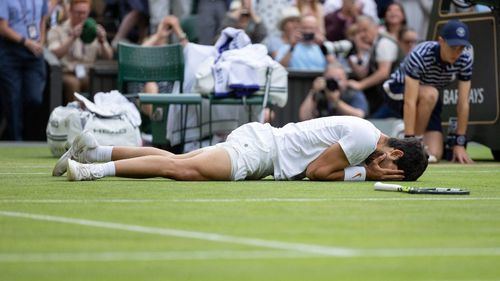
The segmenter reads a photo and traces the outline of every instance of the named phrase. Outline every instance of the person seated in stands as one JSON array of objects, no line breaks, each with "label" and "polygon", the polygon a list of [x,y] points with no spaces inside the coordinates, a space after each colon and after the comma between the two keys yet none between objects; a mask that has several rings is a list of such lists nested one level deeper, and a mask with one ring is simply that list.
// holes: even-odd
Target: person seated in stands
[{"label": "person seated in stands", "polygon": [[319,32],[324,35],[325,31],[324,26],[325,28],[324,17],[325,13],[324,12],[323,5],[320,1],[316,0],[296,0],[295,6],[299,9],[301,16],[314,16],[316,19],[318,23],[319,28]]},{"label": "person seated in stands", "polygon": [[418,43],[419,42],[418,33],[413,28],[405,27],[405,28],[401,29],[399,33],[398,40],[399,45],[405,55],[409,54]]},{"label": "person seated in stands", "polygon": [[[90,12],[91,6],[90,0],[70,0],[69,19],[63,23],[49,30],[47,39],[48,47],[61,62],[63,73],[63,81],[64,103],[74,101],[74,92],[83,92],[88,91],[89,83],[88,71],[90,66],[99,58],[104,59],[112,59],[113,55],[113,51],[106,38],[106,31],[102,26],[97,24],[92,20],[87,21]],[[84,31],[84,26],[91,33],[95,32],[95,38],[87,36],[81,36]]]},{"label": "person seated in stands", "polygon": [[[125,1],[119,1],[120,9],[121,14],[124,15],[121,21],[119,28],[112,41],[113,48],[116,48],[120,41],[132,39],[133,42],[141,42],[147,37],[148,33],[149,21],[148,22],[149,14],[149,0],[127,0]],[[135,31],[134,28],[138,28]]]},{"label": "person seated in stands", "polygon": [[267,46],[269,54],[274,58],[276,57],[278,51],[283,45],[290,44],[290,38],[296,33],[300,33],[299,29],[300,21],[300,13],[297,8],[292,6],[292,7],[285,8],[282,12],[280,21],[278,23],[278,28],[282,33],[278,36],[267,36],[263,43]]},{"label": "person seated in stands", "polygon": [[335,62],[336,60],[334,56],[321,49],[325,38],[320,32],[318,22],[314,16],[305,16],[301,18],[299,33],[293,33],[289,39],[289,43],[281,47],[278,51],[275,59],[286,67],[298,70],[313,70],[322,71],[326,68],[327,64]]},{"label": "person seated in stands", "polygon": [[251,42],[254,44],[262,42],[267,35],[267,30],[265,26],[260,17],[256,14],[254,9],[252,5],[252,1],[248,0],[238,1],[240,0],[236,0],[231,3],[229,12],[227,14],[221,25],[221,29],[219,33],[226,27],[232,27],[244,30],[246,34],[250,37]]},{"label": "person seated in stands", "polygon": [[[182,29],[179,22],[178,18],[172,15],[170,15],[163,18],[158,27],[156,32],[148,38],[146,38],[142,44],[144,46],[158,46],[165,45],[169,43],[170,34],[174,34],[181,45],[184,46],[189,42],[186,34]],[[144,89],[137,89],[130,92],[142,92],[151,93],[168,92],[172,92],[173,83],[168,82],[149,82],[142,85]],[[153,107],[150,103],[146,105],[141,105],[141,111],[150,118],[153,112]]]},{"label": "person seated in stands", "polygon": [[407,24],[406,15],[405,11],[401,3],[397,2],[392,2],[394,3],[389,4],[386,9],[384,13],[384,25],[381,26],[381,30],[392,37],[397,40],[402,29],[406,28]]},{"label": "person seated in stands", "polygon": [[[384,99],[384,92],[382,88],[383,82],[388,79],[392,71],[398,67],[400,61],[404,58],[403,51],[399,48],[397,41],[388,35],[379,32],[377,24],[370,17],[364,16],[358,16],[356,24],[358,28],[359,43],[365,44],[370,46],[370,52],[368,62],[364,57],[351,56],[349,60],[349,64],[352,69],[355,76],[358,80],[349,80],[349,88],[363,91],[369,103],[370,113],[374,114],[382,104]],[[360,46],[358,49],[364,48]]]},{"label": "person seated in stands", "polygon": [[361,15],[361,6],[354,0],[344,0],[341,8],[333,12],[329,13],[325,16],[325,20],[326,38],[331,41],[343,40],[347,38],[346,32],[349,27],[355,23],[357,16]]},{"label": "person seated in stands", "polygon": [[320,117],[335,115],[349,115],[364,118],[368,112],[368,103],[362,92],[348,87],[347,82],[347,76],[342,66],[338,63],[334,63],[327,66],[323,76],[315,78],[312,88],[300,106],[299,119],[302,121]]}]

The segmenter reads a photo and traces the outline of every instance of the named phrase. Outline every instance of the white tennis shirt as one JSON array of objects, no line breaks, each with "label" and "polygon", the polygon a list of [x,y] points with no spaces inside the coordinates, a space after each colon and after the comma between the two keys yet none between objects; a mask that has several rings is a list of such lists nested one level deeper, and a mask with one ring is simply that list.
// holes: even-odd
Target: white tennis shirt
[{"label": "white tennis shirt", "polygon": [[281,128],[272,128],[272,132],[276,147],[276,152],[273,156],[274,176],[275,180],[282,180],[299,179],[305,177],[305,171],[308,165],[317,158],[329,147],[336,143],[339,143],[349,162],[353,166],[361,164],[375,149],[380,137],[381,133],[373,124],[366,120],[357,117],[345,116],[332,116],[328,117],[318,118],[302,122],[288,124]]}]

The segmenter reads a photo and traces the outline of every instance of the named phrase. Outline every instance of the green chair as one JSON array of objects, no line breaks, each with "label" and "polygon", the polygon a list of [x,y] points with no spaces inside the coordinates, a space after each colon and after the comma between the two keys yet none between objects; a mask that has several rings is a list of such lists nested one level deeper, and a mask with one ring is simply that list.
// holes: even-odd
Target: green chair
[{"label": "green chair", "polygon": [[154,115],[151,121],[151,127],[154,146],[164,146],[169,145],[166,135],[168,110],[168,106],[174,104],[181,105],[181,115],[179,119],[181,126],[181,144],[185,144],[185,137],[187,117],[187,105],[195,105],[199,107],[199,112],[198,116],[199,124],[199,135],[201,140],[202,108],[202,96],[197,93],[182,93],[184,70],[184,62],[182,46],[178,44],[167,45],[163,46],[142,46],[124,43],[119,43],[118,48],[118,88],[123,94],[127,83],[133,82],[157,82],[168,81],[172,82],[179,81],[180,85],[180,93],[165,93],[155,94],[139,93],[138,96],[141,103],[153,105]]}]

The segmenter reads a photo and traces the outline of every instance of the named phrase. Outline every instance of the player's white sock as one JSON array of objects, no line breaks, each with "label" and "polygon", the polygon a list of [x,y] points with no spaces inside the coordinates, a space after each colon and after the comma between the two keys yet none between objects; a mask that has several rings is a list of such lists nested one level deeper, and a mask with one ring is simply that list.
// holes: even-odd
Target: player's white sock
[{"label": "player's white sock", "polygon": [[100,164],[94,164],[101,166],[101,168],[103,172],[104,176],[115,176],[116,172],[116,168],[114,163],[115,162],[111,161],[109,162],[108,162]]},{"label": "player's white sock", "polygon": [[90,162],[106,162],[111,161],[112,151],[113,147],[111,146],[97,146],[96,148],[87,150],[86,153],[86,157],[89,163]]}]

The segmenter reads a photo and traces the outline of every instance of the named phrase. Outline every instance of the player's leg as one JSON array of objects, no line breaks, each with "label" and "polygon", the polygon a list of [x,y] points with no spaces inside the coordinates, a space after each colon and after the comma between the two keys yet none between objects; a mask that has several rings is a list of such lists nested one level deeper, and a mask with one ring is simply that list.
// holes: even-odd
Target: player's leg
[{"label": "player's leg", "polygon": [[435,160],[438,161],[442,158],[443,150],[443,136],[442,132],[438,131],[427,131],[424,135],[424,144],[426,148],[426,150],[429,155],[429,156],[433,156],[437,159]]},{"label": "player's leg", "polygon": [[[118,146],[112,147],[111,159],[102,159],[99,161],[114,161],[139,157],[148,156],[152,156],[154,155],[159,156],[170,157],[176,154],[174,154],[165,150],[160,149],[152,147],[138,147]],[[100,162],[94,158],[95,162]],[[98,147],[95,149],[99,149],[103,147]],[[90,150],[89,153],[93,153]]]},{"label": "player's leg", "polygon": [[112,148],[112,154],[111,159],[107,159],[106,161],[113,161],[132,158],[146,156],[150,156],[155,155],[169,157],[177,159],[185,159],[193,157],[210,149],[210,147],[201,148],[187,153],[181,154],[176,154],[160,149],[152,147],[130,147],[116,146]]},{"label": "player's leg", "polygon": [[437,103],[439,96],[438,90],[434,87],[430,86],[420,85],[419,90],[417,104],[417,112],[415,130],[415,135],[424,135],[424,134],[429,123],[430,118],[433,111]]},{"label": "player's leg", "polygon": [[[424,135],[424,144],[427,150],[427,154],[434,156],[436,162],[442,158],[443,152],[443,138],[441,120],[442,103],[441,100],[438,100],[431,114],[426,131]],[[430,156],[429,162],[434,159]]]},{"label": "player's leg", "polygon": [[115,175],[120,177],[137,178],[163,177],[178,180],[191,180],[195,181],[206,180],[231,180],[231,161],[227,152],[221,148],[215,148],[186,159],[178,159],[157,155],[139,157],[98,164],[81,164],[71,160],[68,163],[68,180],[90,180]]}]

